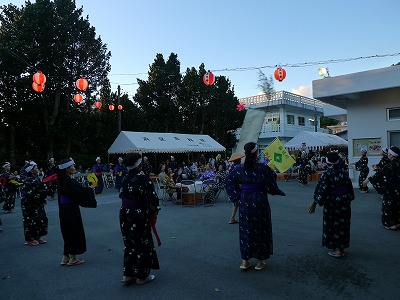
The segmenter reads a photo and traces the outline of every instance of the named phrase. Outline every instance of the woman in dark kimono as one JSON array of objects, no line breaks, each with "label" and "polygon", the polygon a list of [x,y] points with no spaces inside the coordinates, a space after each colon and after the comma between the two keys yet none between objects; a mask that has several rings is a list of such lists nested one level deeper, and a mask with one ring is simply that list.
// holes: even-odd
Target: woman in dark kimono
[{"label": "woman in dark kimono", "polygon": [[275,180],[274,173],[270,168],[262,163],[257,162],[258,152],[257,143],[251,142],[244,145],[245,155],[246,156],[244,164],[236,165],[226,178],[225,185],[226,191],[231,201],[235,203],[239,200],[239,227],[240,249],[242,261],[240,269],[245,270],[251,267],[250,258],[257,258],[256,270],[261,270],[265,268],[266,264],[264,260],[269,258],[273,253],[271,213],[267,194],[276,195],[285,195],[278,187]]},{"label": "woman in dark kimono", "polygon": [[359,181],[359,189],[361,193],[367,193],[368,191],[368,186],[364,186],[363,183],[364,180],[367,179],[369,171],[368,163],[368,159],[366,155],[367,153],[367,149],[363,147],[360,151],[361,152],[361,156],[360,160],[355,163],[356,171],[360,171],[359,178],[358,183]]},{"label": "woman in dark kimono", "polygon": [[29,165],[25,169],[27,176],[21,191],[21,204],[23,219],[25,241],[25,245],[36,246],[47,242],[40,237],[47,235],[48,231],[48,219],[44,207],[46,203],[46,199],[48,192],[46,185],[42,182],[38,176],[39,170],[36,164],[32,160]]},{"label": "woman in dark kimono", "polygon": [[141,285],[154,280],[155,276],[150,274],[151,269],[159,269],[159,264],[152,237],[151,229],[151,225],[156,223],[159,206],[159,200],[154,188],[154,186],[149,177],[145,175],[141,171],[141,163],[142,159],[140,153],[129,153],[124,159],[125,163],[128,168],[128,173],[123,180],[119,196],[122,200],[120,212],[120,227],[125,248],[124,250],[123,275],[122,283],[127,284],[136,283]]},{"label": "woman in dark kimono", "polygon": [[128,172],[127,167],[123,164],[123,160],[122,157],[119,157],[118,159],[118,163],[115,167],[114,169],[115,183],[115,189],[119,190],[121,188],[121,184],[122,180],[124,177]]},{"label": "woman in dark kimono", "polygon": [[354,192],[352,184],[347,172],[343,169],[339,163],[340,158],[337,152],[328,152],[326,160],[329,167],[322,175],[316,186],[314,193],[314,200],[309,207],[309,213],[311,214],[315,212],[316,205],[324,206],[323,211],[323,230],[322,245],[332,250],[327,253],[333,257],[340,258],[344,256],[344,249],[349,247],[350,237],[351,202],[354,198]]},{"label": "woman in dark kimono", "polygon": [[397,147],[391,147],[388,151],[388,157],[390,162],[385,165],[381,171],[363,182],[365,186],[370,182],[377,190],[381,190],[383,193],[382,207],[381,218],[383,226],[387,229],[392,230],[396,230],[400,229],[400,149]]},{"label": "woman in dark kimono", "polygon": [[298,167],[299,173],[299,177],[298,179],[300,183],[304,186],[308,183],[308,175],[310,171],[309,162],[307,155],[307,154],[305,151],[300,153],[296,161],[296,163]]},{"label": "woman in dark kimono", "polygon": [[86,250],[86,239],[79,206],[96,208],[97,204],[93,190],[94,186],[88,187],[84,187],[76,180],[71,177],[76,171],[73,159],[69,158],[61,161],[58,167],[57,180],[58,199],[59,209],[59,214],[61,231],[64,241],[63,257],[61,263],[61,265],[73,266],[83,264],[84,260],[76,258],[76,255],[83,254]]},{"label": "woman in dark kimono", "polygon": [[15,175],[10,171],[11,163],[7,162],[3,165],[3,169],[0,175],[1,183],[4,189],[4,190],[6,197],[4,201],[3,209],[7,212],[12,212],[13,208],[14,210],[16,196],[17,188],[18,187],[10,182],[14,179],[15,179]]}]

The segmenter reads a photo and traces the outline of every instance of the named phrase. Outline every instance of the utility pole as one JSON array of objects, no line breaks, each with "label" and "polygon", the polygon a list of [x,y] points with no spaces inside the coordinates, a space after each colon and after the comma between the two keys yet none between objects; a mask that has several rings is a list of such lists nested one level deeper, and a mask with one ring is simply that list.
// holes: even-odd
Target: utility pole
[{"label": "utility pole", "polygon": [[[121,131],[121,110],[118,109],[118,133],[122,132]],[[117,101],[117,105],[119,105],[116,107],[119,107],[120,103],[120,85],[118,85]]]},{"label": "utility pole", "polygon": [[316,105],[316,101],[314,98],[314,128],[316,133],[318,131],[317,124],[317,114]]}]

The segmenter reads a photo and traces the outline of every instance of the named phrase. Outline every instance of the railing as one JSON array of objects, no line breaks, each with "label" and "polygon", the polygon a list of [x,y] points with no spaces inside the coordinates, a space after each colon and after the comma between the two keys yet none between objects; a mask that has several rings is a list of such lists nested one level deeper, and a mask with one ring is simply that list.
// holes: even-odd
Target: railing
[{"label": "railing", "polygon": [[319,112],[323,112],[323,104],[321,101],[314,99],[291,93],[284,91],[280,91],[271,94],[269,99],[266,94],[260,95],[247,97],[239,99],[239,102],[243,104],[248,108],[262,107],[276,105],[284,104],[299,107],[299,106],[303,107],[308,106],[309,109],[316,110]]},{"label": "railing", "polygon": [[[282,126],[279,124],[263,124],[260,133],[259,138],[277,137],[280,136],[293,137],[295,136],[302,131],[315,131],[315,127],[313,126],[305,126],[286,124]],[[328,129],[321,128],[317,128],[318,132],[329,133]],[[241,128],[239,128],[235,133],[237,138],[239,138],[241,133]]]}]

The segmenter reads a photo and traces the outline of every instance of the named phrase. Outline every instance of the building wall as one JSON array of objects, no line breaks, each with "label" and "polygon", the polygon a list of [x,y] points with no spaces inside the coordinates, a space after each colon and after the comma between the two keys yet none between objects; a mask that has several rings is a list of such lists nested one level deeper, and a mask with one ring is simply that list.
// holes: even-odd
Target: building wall
[{"label": "building wall", "polygon": [[[385,90],[371,91],[367,93],[363,93],[360,99],[358,100],[349,101],[347,105],[348,123],[349,158],[349,162],[353,163],[359,160],[360,156],[360,153],[353,153],[353,145],[354,139],[367,138],[381,138],[381,144],[383,148],[390,147],[388,140],[388,132],[393,131],[400,130],[400,120],[394,121],[387,121],[387,108],[391,108],[400,107],[400,96],[397,89],[387,89]],[[369,165],[375,164],[380,161],[381,156],[368,156],[369,160]]]}]

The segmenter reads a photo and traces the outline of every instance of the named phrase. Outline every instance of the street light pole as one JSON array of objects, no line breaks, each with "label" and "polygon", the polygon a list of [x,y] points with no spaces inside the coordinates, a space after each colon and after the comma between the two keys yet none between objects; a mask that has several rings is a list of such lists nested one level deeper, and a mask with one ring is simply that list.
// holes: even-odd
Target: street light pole
[{"label": "street light pole", "polygon": [[317,129],[317,116],[316,105],[316,101],[314,98],[314,126],[315,132],[319,131]]},{"label": "street light pole", "polygon": [[117,105],[118,111],[118,133],[122,132],[121,131],[121,110],[119,109],[120,101],[120,85],[118,85],[118,90],[117,99],[118,107]]}]

